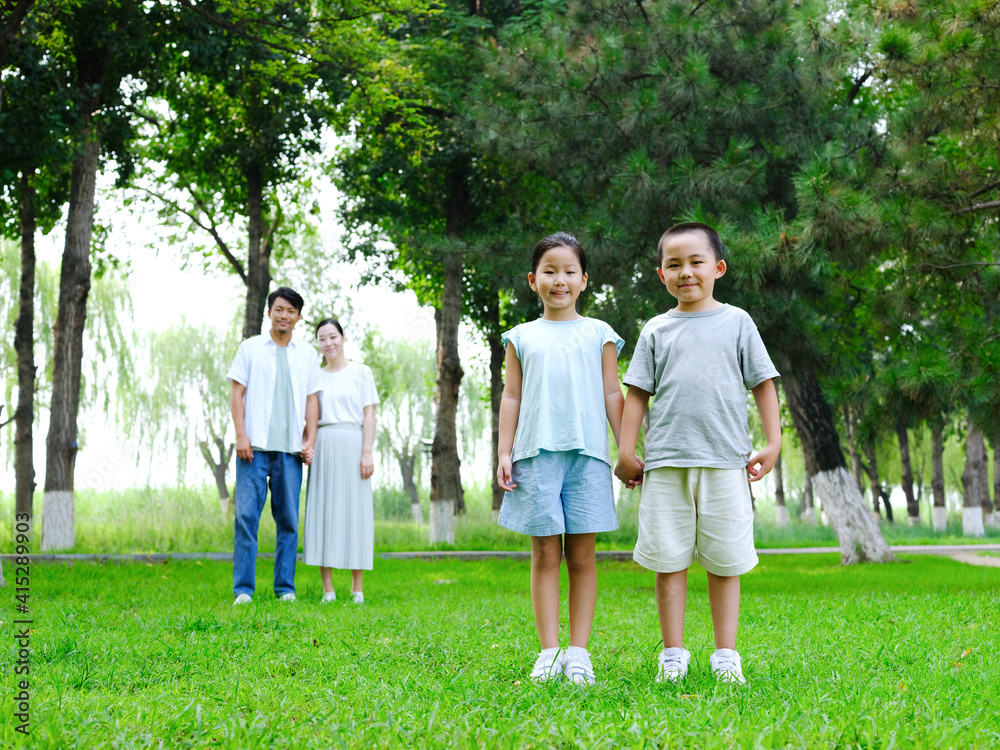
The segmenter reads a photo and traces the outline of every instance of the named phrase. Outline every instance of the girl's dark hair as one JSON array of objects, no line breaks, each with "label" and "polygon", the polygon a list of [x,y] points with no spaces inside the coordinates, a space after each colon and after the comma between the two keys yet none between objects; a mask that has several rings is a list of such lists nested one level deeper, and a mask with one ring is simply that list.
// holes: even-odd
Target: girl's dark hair
[{"label": "girl's dark hair", "polygon": [[319,329],[325,325],[329,324],[335,326],[335,327],[341,335],[345,335],[343,329],[339,321],[335,319],[331,318],[325,318],[319,322],[316,326],[315,332],[318,334]]},{"label": "girl's dark hair", "polygon": [[578,239],[574,236],[566,232],[556,232],[540,240],[535,246],[531,256],[531,271],[534,275],[544,254],[554,248],[564,246],[574,251],[578,258],[582,273],[586,273],[587,262],[585,253]]}]

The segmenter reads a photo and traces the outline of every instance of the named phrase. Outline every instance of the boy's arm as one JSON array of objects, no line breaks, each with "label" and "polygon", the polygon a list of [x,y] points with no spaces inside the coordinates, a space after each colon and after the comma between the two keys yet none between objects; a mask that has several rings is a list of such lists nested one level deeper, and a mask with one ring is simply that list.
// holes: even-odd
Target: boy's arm
[{"label": "boy's arm", "polygon": [[767,379],[753,388],[752,392],[764,429],[766,440],[766,446],[748,460],[747,470],[751,477],[749,481],[753,482],[762,479],[774,466],[780,453],[781,443],[780,409],[775,386],[772,379]]},{"label": "boy's arm", "polygon": [[508,342],[505,359],[506,376],[499,417],[498,464],[497,478],[499,486],[507,491],[513,491],[516,485],[512,483],[511,473],[512,465],[511,456],[519,415],[522,384],[522,369],[513,344]]},{"label": "boy's arm", "polygon": [[613,342],[608,342],[603,345],[602,356],[602,374],[607,418],[611,426],[616,445],[620,444],[621,427],[624,399],[618,377],[617,356],[617,348]]},{"label": "boy's arm", "polygon": [[634,386],[629,386],[623,410],[619,448],[619,458],[615,470],[615,475],[631,489],[641,483],[644,465],[635,455],[638,435],[651,393]]},{"label": "boy's arm", "polygon": [[245,429],[245,414],[244,397],[247,387],[233,379],[231,397],[231,413],[236,435],[236,452],[239,458],[250,462],[253,457],[253,451]]}]

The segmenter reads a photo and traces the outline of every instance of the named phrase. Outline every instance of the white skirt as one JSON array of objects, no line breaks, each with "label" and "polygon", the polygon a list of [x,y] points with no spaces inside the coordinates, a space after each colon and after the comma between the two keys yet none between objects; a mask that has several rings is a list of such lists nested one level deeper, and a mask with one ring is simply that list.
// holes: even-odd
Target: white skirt
[{"label": "white skirt", "polygon": [[363,440],[362,428],[352,423],[319,426],[314,458],[309,470],[303,540],[304,561],[307,565],[356,570],[371,570],[373,566],[374,534],[373,500],[371,479],[363,480],[359,474]]}]

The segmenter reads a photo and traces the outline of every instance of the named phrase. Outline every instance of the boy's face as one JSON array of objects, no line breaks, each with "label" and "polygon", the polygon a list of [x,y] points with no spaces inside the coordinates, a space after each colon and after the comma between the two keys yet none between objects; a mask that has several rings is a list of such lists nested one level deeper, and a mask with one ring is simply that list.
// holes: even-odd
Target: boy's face
[{"label": "boy's face", "polygon": [[268,313],[271,323],[271,329],[273,333],[281,335],[290,333],[300,319],[300,313],[298,309],[293,306],[291,302],[281,297],[276,297]]},{"label": "boy's face", "polygon": [[715,280],[721,277],[726,272],[726,264],[724,260],[717,261],[707,237],[700,231],[691,231],[669,236],[664,242],[662,264],[657,273],[671,295],[678,300],[677,311],[682,312],[701,312],[711,310],[721,306],[713,297]]}]

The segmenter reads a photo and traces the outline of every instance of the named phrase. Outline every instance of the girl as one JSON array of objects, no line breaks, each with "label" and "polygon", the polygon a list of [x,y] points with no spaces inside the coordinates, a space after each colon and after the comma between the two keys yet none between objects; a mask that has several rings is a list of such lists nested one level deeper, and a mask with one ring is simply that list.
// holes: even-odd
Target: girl
[{"label": "girl", "polygon": [[343,330],[339,321],[329,318],[320,322],[316,330],[318,345],[325,359],[321,377],[320,415],[314,457],[309,473],[303,550],[305,565],[319,565],[324,592],[322,603],[336,601],[331,569],[350,569],[352,574],[352,595],[354,603],[363,604],[363,571],[373,569],[374,525],[371,479],[374,469],[372,454],[375,428],[375,408],[379,401],[371,371],[366,365],[349,362],[345,355]]},{"label": "girl", "polygon": [[[605,322],[580,316],[575,301],[587,283],[586,256],[576,237],[562,232],[545,237],[534,248],[528,280],[544,307],[542,318],[513,328],[501,337],[506,347],[506,381],[500,412],[498,483],[506,492],[498,520],[502,526],[531,536],[531,597],[541,650],[529,677],[539,682],[564,675],[574,683],[594,684],[595,677],[587,647],[596,604],[595,533],[617,529],[618,525],[613,495],[607,433],[607,421],[618,441],[624,400],[618,378],[617,356],[624,342]],[[559,648],[559,568],[564,550],[569,574],[570,647],[564,652]]]}]

